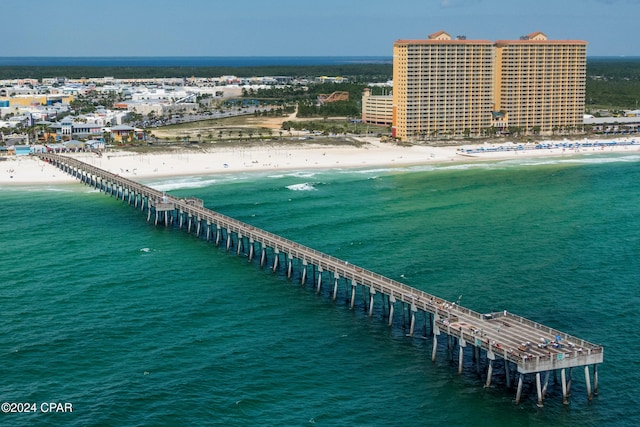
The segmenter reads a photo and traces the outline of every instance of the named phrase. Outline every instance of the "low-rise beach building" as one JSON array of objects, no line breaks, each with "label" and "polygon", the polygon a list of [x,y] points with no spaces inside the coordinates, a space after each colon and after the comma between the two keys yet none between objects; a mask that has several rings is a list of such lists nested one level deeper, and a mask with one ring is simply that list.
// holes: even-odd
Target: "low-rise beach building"
[{"label": "low-rise beach building", "polygon": [[362,102],[362,122],[366,124],[381,125],[391,125],[393,118],[393,98],[392,94],[378,95],[371,95],[371,89],[367,88],[363,91]]},{"label": "low-rise beach building", "polygon": [[105,130],[110,133],[112,140],[118,142],[124,142],[129,141],[129,142],[142,140],[146,139],[143,131],[127,125],[118,125]]}]

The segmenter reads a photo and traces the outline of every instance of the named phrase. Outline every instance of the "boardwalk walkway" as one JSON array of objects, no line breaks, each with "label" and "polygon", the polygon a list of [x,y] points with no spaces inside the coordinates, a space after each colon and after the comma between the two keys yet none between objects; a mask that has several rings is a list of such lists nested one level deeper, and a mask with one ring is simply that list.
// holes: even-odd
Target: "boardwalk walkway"
[{"label": "boardwalk walkway", "polygon": [[[422,315],[428,324],[433,338],[432,357],[435,361],[439,337],[445,334],[450,348],[457,347],[459,372],[462,371],[464,354],[467,346],[479,372],[482,353],[487,365],[486,386],[491,385],[494,360],[501,360],[504,367],[507,387],[517,380],[516,402],[520,401],[524,375],[535,375],[538,405],[542,405],[549,379],[549,373],[559,371],[561,375],[563,402],[567,404],[571,385],[571,368],[584,367],[588,399],[597,394],[598,384],[597,365],[603,362],[603,347],[506,311],[491,313],[479,313],[329,255],[205,208],[202,201],[194,198],[177,198],[133,181],[69,157],[41,152],[37,156],[76,177],[83,182],[133,205],[147,211],[147,220],[168,225],[173,224],[219,245],[224,243],[227,249],[246,256],[251,260],[259,257],[261,267],[267,264],[274,270],[284,269],[288,278],[292,277],[294,268],[299,271],[302,284],[309,280],[319,292],[326,280],[333,288],[331,295],[335,300],[339,286],[343,286],[353,309],[359,287],[365,307],[371,316],[377,303],[392,326],[395,308],[400,305],[403,318],[406,312],[410,319],[408,335],[414,336],[417,315]],[[590,376],[589,366],[593,367],[593,393]],[[546,373],[543,382],[541,373]]]}]

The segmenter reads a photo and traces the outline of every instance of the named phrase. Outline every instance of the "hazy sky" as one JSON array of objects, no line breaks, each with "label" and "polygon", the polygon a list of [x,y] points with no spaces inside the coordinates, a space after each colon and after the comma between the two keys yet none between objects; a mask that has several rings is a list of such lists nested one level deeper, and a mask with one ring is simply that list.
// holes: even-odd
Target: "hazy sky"
[{"label": "hazy sky", "polygon": [[588,41],[588,56],[618,55],[639,56],[640,24],[640,0],[252,0],[108,0],[99,2],[83,0],[1,0],[0,56],[391,56],[393,42],[398,39],[419,39],[439,30],[473,39],[497,40],[512,39],[536,31],[543,31],[551,39],[579,39]]}]

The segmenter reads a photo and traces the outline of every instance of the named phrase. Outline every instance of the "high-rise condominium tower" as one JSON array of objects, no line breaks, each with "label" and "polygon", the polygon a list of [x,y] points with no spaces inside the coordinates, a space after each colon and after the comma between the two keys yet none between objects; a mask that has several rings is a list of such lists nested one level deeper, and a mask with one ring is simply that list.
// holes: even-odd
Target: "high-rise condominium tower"
[{"label": "high-rise condominium tower", "polygon": [[393,96],[393,131],[395,136],[403,140],[414,140],[449,137],[478,136],[500,131],[517,131],[523,133],[549,133],[555,130],[570,130],[582,125],[586,71],[586,41],[550,41],[543,33],[535,33],[510,41],[467,40],[463,35],[455,38],[444,32],[437,32],[425,40],[399,40],[394,43]]}]

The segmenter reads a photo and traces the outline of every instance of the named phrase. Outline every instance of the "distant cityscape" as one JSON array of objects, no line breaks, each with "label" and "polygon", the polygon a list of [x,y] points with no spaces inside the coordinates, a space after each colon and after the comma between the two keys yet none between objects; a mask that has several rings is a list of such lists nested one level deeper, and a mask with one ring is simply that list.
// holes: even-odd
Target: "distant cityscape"
[{"label": "distant cityscape", "polygon": [[[581,135],[588,131],[599,133],[636,133],[640,125],[640,111],[628,110],[622,118],[585,116],[586,42],[578,40],[549,40],[544,33],[536,32],[515,40],[490,41],[472,40],[440,31],[423,40],[399,40],[394,43],[393,79],[385,83],[371,83],[363,86],[360,104],[362,123],[379,126],[390,139],[419,143],[437,140],[457,140],[503,136]],[[92,149],[110,143],[124,143],[148,140],[153,127],[182,122],[251,114],[272,107],[255,104],[224,104],[225,100],[244,98],[258,91],[327,83],[349,83],[348,77],[320,76],[305,79],[286,76],[239,77],[232,74],[216,77],[122,79],[111,77],[72,79],[62,77],[0,80],[0,144],[6,147],[11,145],[85,143]],[[338,91],[318,97],[318,104],[349,100],[348,92]],[[72,104],[79,99],[88,99],[94,107],[89,111],[75,111]]]},{"label": "distant cityscape", "polygon": [[[91,147],[103,146],[105,142],[124,143],[148,139],[148,133],[143,128],[176,123],[251,114],[258,108],[250,103],[241,107],[234,104],[226,106],[221,101],[241,98],[249,91],[324,83],[346,83],[348,79],[341,77],[319,76],[311,81],[307,79],[297,79],[287,76],[270,76],[246,78],[229,75],[212,78],[178,78],[118,79],[111,77],[76,79],[58,78],[5,80],[0,82],[0,132],[14,143],[28,144],[36,142],[45,143],[67,143],[71,141],[88,141]],[[73,101],[80,98],[88,98],[95,107],[94,111],[87,113],[76,111],[72,108]],[[130,126],[130,121],[143,126],[138,127]]]}]

